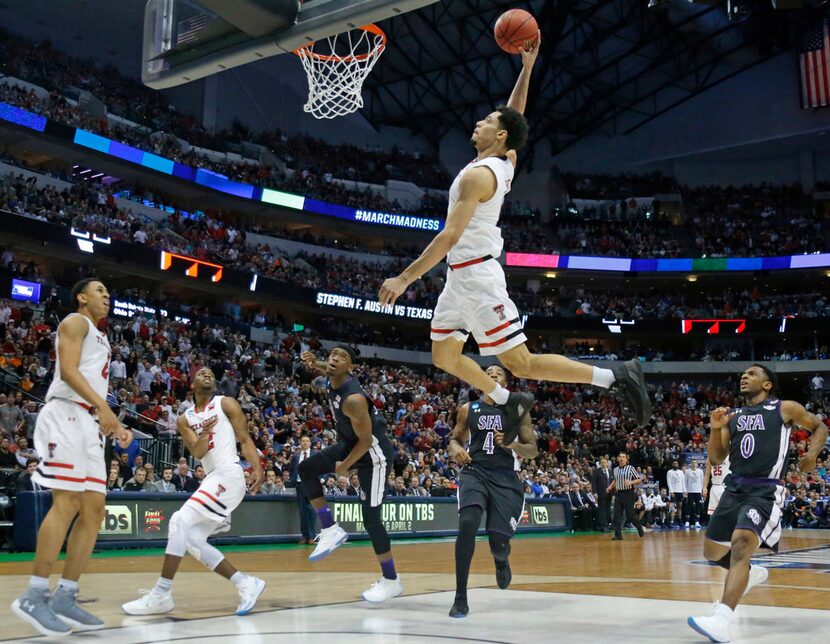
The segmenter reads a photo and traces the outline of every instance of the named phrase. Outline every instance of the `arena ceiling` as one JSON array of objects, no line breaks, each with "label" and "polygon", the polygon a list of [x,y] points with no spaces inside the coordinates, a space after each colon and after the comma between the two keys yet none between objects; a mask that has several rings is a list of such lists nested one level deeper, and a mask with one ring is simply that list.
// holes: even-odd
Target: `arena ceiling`
[{"label": "arena ceiling", "polygon": [[[544,45],[533,76],[527,110],[531,123],[530,160],[536,142],[548,140],[554,153],[560,152],[591,133],[626,134],[715,85],[792,48],[796,27],[826,7],[826,0],[805,0],[801,11],[774,10],[772,0],[733,1],[754,8],[744,20],[729,22],[724,1],[657,0],[657,8],[648,8],[649,0],[442,0],[423,9],[382,22],[392,43],[366,82],[364,115],[374,126],[391,125],[411,129],[436,144],[453,129],[468,135],[476,119],[509,96],[520,66],[520,58],[502,53],[492,38],[492,24],[506,8],[526,8],[536,16],[544,35]],[[51,38],[58,47],[74,55],[91,56],[114,64],[127,73],[139,74],[144,0],[69,0],[58,3],[48,0],[0,0],[0,24],[34,39]]]},{"label": "arena ceiling", "polygon": [[796,23],[809,19],[822,3],[805,3],[808,9],[797,11],[775,10],[769,0],[755,0],[750,16],[730,23],[724,2],[692,3],[686,0],[663,0],[650,9],[645,0],[454,0],[442,2],[383,23],[393,43],[367,81],[367,117],[372,123],[409,127],[435,142],[454,128],[466,133],[488,108],[508,98],[520,66],[520,58],[503,54],[493,42],[492,27],[498,15],[508,8],[525,8],[537,16],[545,41],[532,81],[527,112],[531,117],[531,147],[540,140],[549,140],[555,154],[595,131],[625,135],[709,88],[791,48]]}]

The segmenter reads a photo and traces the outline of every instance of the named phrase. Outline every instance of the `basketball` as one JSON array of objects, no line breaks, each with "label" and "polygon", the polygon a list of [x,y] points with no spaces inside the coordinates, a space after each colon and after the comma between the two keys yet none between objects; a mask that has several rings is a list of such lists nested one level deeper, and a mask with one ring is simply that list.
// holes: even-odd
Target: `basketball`
[{"label": "basketball", "polygon": [[494,29],[494,38],[501,49],[511,54],[517,54],[535,42],[538,34],[538,25],[534,17],[527,11],[520,9],[512,9],[502,14],[496,22]]}]

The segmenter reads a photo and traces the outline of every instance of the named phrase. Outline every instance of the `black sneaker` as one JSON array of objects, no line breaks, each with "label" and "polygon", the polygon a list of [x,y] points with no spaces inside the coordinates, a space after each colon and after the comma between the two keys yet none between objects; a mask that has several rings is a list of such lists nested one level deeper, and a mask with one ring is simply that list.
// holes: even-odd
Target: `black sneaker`
[{"label": "black sneaker", "polygon": [[616,535],[610,540],[615,541],[619,541],[623,540],[622,536],[616,536]]},{"label": "black sneaker", "polygon": [[625,362],[616,364],[612,369],[616,380],[614,384],[621,390],[633,408],[636,421],[639,427],[645,426],[651,418],[652,406],[648,394],[641,364],[638,360],[634,359]]},{"label": "black sneaker", "polygon": [[461,598],[456,598],[452,607],[449,612],[449,616],[453,618],[463,618],[467,616],[469,609],[468,604],[466,598],[460,599]]},{"label": "black sneaker", "polygon": [[516,440],[520,430],[521,422],[535,404],[535,398],[532,394],[525,392],[511,392],[506,404],[501,407],[506,415],[505,422],[503,444],[510,444]]},{"label": "black sneaker", "polygon": [[501,562],[495,561],[496,571],[496,576],[497,584],[500,589],[507,589],[511,583],[512,577],[512,573],[508,559]]}]

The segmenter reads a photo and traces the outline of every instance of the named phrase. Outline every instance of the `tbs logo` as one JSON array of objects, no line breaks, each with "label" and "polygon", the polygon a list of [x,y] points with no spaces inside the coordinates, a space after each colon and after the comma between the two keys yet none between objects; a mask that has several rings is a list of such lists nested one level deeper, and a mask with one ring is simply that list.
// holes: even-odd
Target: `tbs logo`
[{"label": "tbs logo", "polygon": [[533,506],[532,509],[533,523],[536,525],[549,525],[550,522],[547,507],[541,506]]},{"label": "tbs logo", "polygon": [[133,527],[132,512],[128,506],[120,505],[107,505],[105,509],[105,514],[98,534],[133,534]]}]

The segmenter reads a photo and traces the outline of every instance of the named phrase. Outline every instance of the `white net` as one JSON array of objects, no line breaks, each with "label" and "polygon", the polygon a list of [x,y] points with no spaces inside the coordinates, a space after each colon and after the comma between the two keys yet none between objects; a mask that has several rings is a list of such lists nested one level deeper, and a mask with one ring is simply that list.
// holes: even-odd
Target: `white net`
[{"label": "white net", "polygon": [[363,107],[362,88],[363,83],[384,50],[386,43],[386,37],[382,30],[375,25],[367,25],[311,43],[294,51],[301,61],[309,82],[309,96],[303,110],[319,119],[330,119],[352,113]]}]

